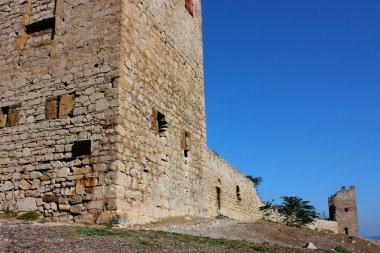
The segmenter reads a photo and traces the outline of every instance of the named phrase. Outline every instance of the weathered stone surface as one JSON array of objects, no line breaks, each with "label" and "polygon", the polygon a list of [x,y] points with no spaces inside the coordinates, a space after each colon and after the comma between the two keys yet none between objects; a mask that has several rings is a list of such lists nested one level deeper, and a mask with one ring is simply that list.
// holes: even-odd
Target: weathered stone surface
[{"label": "weathered stone surface", "polygon": [[68,115],[72,113],[74,109],[75,101],[75,95],[63,95],[60,97],[59,108],[59,117]]},{"label": "weathered stone surface", "polygon": [[18,105],[16,106],[9,107],[9,111],[8,113],[6,126],[10,127],[13,126],[17,126],[19,122],[19,114],[18,110],[19,106]]},{"label": "weathered stone surface", "polygon": [[43,201],[44,202],[49,203],[54,202],[58,203],[59,202],[59,198],[58,196],[50,195],[44,195],[42,199]]},{"label": "weathered stone surface", "polygon": [[19,212],[23,212],[36,211],[38,210],[36,203],[36,199],[31,197],[30,197],[23,199],[19,199],[17,202],[17,209]]},{"label": "weathered stone surface", "polygon": [[51,98],[47,100],[46,101],[46,119],[56,119],[58,114],[58,102],[57,98]]},{"label": "weathered stone surface", "polygon": [[19,188],[23,190],[29,190],[31,188],[31,184],[30,184],[25,180],[23,180],[19,182]]},{"label": "weathered stone surface", "polygon": [[94,223],[95,221],[95,216],[92,214],[81,214],[83,215],[75,216],[75,222],[84,223],[88,224],[89,223]]},{"label": "weathered stone surface", "polygon": [[7,118],[7,114],[3,114],[3,111],[1,107],[0,110],[0,127],[5,127],[6,125]]},{"label": "weathered stone surface", "polygon": [[80,214],[82,211],[83,205],[81,204],[76,204],[78,205],[74,205],[70,207],[70,212],[76,214]]},{"label": "weathered stone surface", "polygon": [[10,190],[14,189],[14,183],[9,181],[4,181],[6,182],[3,182],[1,189],[2,192],[10,191]]},{"label": "weathered stone surface", "polygon": [[53,203],[50,203],[50,207],[52,211],[57,211],[58,210],[58,206],[55,202],[51,202]]},{"label": "weathered stone surface", "polygon": [[70,171],[70,169],[68,168],[63,168],[61,169],[60,169],[57,176],[60,177],[65,178],[69,175]]}]

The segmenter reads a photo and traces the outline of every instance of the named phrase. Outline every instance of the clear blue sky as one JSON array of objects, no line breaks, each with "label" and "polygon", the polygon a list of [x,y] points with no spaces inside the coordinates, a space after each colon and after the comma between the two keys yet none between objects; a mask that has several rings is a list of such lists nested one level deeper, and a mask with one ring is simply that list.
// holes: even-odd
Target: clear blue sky
[{"label": "clear blue sky", "polygon": [[258,191],[264,200],[280,199],[283,195],[298,196],[311,201],[320,213],[327,212],[327,198],[343,186],[356,185],[357,189],[361,234],[365,236],[380,236],[380,1],[376,0],[233,0],[203,0],[203,10],[205,73],[208,145],[247,175],[262,176],[264,180]]}]

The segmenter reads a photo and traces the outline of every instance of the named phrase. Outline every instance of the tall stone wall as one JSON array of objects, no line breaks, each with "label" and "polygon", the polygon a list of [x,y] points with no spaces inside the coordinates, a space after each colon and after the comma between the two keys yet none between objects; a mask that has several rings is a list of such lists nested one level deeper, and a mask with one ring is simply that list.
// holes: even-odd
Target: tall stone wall
[{"label": "tall stone wall", "polygon": [[208,216],[205,179],[207,174],[206,158],[206,136],[204,98],[203,59],[200,1],[195,0],[193,16],[185,7],[185,1],[172,0],[160,1],[144,1],[130,0],[123,2],[122,26],[121,75],[118,83],[121,100],[119,130],[121,134],[120,139],[119,160],[120,170],[119,177],[124,179],[118,181],[117,187],[123,192],[120,197],[120,208],[128,221],[134,223],[143,223],[170,216],[179,216],[183,215]]},{"label": "tall stone wall", "polygon": [[359,236],[359,230],[357,209],[356,198],[356,190],[354,186],[351,186],[348,190],[344,187],[338,192],[334,195],[329,198],[328,203],[329,205],[330,219],[337,222],[338,233],[345,234],[353,236]]},{"label": "tall stone wall", "polygon": [[[46,216],[62,221],[86,219],[92,221],[103,211],[116,209],[115,198],[111,185],[115,173],[110,165],[115,158],[116,140],[116,132],[113,126],[114,116],[118,109],[117,89],[113,87],[113,80],[117,75],[120,51],[120,41],[121,3],[115,0],[101,1],[83,1],[69,0],[45,1],[24,0],[20,1],[2,0],[0,4],[0,91],[0,208],[18,211],[38,211]],[[76,142],[90,139],[90,142]],[[103,194],[106,190],[111,192],[107,195]]]},{"label": "tall stone wall", "polygon": [[233,219],[242,220],[255,220],[260,219],[262,215],[259,209],[262,204],[256,190],[255,184],[216,153],[208,149],[208,151],[210,173],[208,185],[210,194],[209,198],[210,208],[210,214],[213,216],[222,215]]}]

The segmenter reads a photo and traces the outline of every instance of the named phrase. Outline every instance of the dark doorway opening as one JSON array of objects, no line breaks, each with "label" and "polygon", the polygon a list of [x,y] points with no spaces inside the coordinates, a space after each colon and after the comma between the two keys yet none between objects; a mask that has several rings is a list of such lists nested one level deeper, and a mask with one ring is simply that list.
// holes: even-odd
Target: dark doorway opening
[{"label": "dark doorway opening", "polygon": [[343,229],[345,230],[345,234],[348,235],[349,235],[349,229],[347,228]]}]

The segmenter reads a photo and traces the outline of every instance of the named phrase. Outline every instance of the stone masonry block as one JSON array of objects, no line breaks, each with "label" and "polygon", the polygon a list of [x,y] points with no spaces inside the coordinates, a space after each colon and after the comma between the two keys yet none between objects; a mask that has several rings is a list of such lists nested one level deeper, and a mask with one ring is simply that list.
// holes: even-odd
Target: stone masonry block
[{"label": "stone masonry block", "polygon": [[18,107],[19,109],[20,105],[19,105],[14,105],[16,106],[9,107],[8,117],[7,122],[7,126],[14,126],[18,125],[19,121]]},{"label": "stone masonry block", "polygon": [[59,106],[59,117],[64,116],[71,115],[73,112],[75,104],[75,96],[73,95],[63,95],[60,97]]},{"label": "stone masonry block", "polygon": [[5,114],[3,113],[3,109],[0,109],[0,127],[4,127],[6,126],[7,118],[7,114]]},{"label": "stone masonry block", "polygon": [[56,98],[51,98],[46,100],[46,109],[45,113],[46,115],[46,119],[50,120],[51,119],[56,119],[58,114],[58,99]]},{"label": "stone masonry block", "polygon": [[18,200],[17,205],[17,209],[19,212],[23,212],[36,211],[38,210],[36,203],[36,202],[35,198],[29,197],[27,198]]}]

